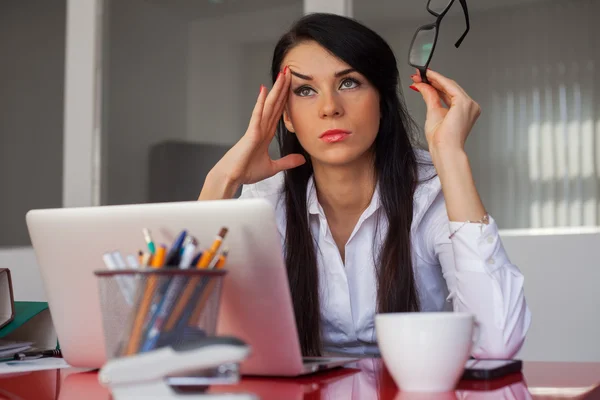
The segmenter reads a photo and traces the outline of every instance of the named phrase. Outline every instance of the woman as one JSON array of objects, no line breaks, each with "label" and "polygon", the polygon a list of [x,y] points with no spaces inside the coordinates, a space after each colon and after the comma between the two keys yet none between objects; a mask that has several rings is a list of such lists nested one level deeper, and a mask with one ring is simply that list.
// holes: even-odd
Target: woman
[{"label": "woman", "polygon": [[[242,197],[263,197],[273,204],[282,239],[301,347],[304,355],[319,355],[324,351],[356,355],[376,352],[374,320],[375,313],[454,310],[474,313],[480,325],[480,340],[473,350],[473,357],[511,357],[520,349],[531,320],[523,292],[523,277],[517,267],[511,264],[504,250],[494,220],[486,212],[477,192],[464,148],[465,141],[480,113],[479,106],[454,82],[431,70],[426,74],[433,86],[422,83],[418,75],[413,75],[411,88],[421,93],[427,106],[425,130],[429,153],[413,146],[415,128],[398,93],[399,76],[394,53],[381,37],[352,19],[326,14],[312,14],[299,20],[279,41],[274,51],[271,72],[274,85],[270,92],[262,86],[246,133],[209,172],[198,200],[231,198],[242,184]],[[272,161],[267,149],[276,131],[282,158]]]}]

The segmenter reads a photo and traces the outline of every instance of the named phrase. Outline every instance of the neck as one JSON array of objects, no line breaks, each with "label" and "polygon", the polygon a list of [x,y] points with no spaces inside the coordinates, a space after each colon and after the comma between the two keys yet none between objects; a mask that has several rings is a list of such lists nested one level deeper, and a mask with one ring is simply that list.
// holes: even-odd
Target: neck
[{"label": "neck", "polygon": [[328,218],[339,216],[353,216],[360,215],[370,204],[376,185],[376,177],[372,161],[368,159],[361,162],[357,162],[351,165],[337,166],[324,165],[317,163],[313,163],[315,185],[317,192],[317,196],[322,207]]}]

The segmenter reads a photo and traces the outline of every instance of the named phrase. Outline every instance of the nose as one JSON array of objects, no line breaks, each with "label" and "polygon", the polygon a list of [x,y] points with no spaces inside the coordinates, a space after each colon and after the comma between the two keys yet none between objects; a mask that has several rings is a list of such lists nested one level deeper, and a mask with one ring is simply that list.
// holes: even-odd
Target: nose
[{"label": "nose", "polygon": [[335,92],[322,92],[320,97],[319,110],[319,117],[323,118],[341,117],[344,113],[344,109],[338,94]]}]

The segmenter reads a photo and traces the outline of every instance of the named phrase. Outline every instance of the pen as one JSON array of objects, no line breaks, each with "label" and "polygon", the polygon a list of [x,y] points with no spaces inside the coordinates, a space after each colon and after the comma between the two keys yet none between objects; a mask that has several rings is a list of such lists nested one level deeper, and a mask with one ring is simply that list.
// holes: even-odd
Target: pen
[{"label": "pen", "polygon": [[[193,311],[188,321],[188,326],[194,326],[196,322],[200,319],[201,314],[204,309],[206,304],[210,297],[210,295],[216,285],[217,280],[211,280],[202,290],[201,297],[197,305]],[[224,248],[221,255],[217,258],[217,262],[215,264],[214,269],[221,269],[224,265],[226,261],[228,254],[228,249]]]},{"label": "pen", "polygon": [[126,263],[121,254],[119,251],[113,251],[111,255],[118,269],[126,269],[127,267]]},{"label": "pen", "polygon": [[138,260],[137,260],[135,256],[131,255],[128,255],[127,258],[127,262],[129,267],[132,268],[138,268],[139,266]]},{"label": "pen", "polygon": [[[170,331],[174,327],[181,316],[185,308],[192,297],[198,284],[200,281],[200,277],[194,277],[190,279],[168,319],[165,325],[165,331]],[[215,240],[210,248],[203,252],[202,256],[196,265],[197,269],[203,269],[208,266],[212,258],[220,246],[228,230],[227,228],[221,228]]]},{"label": "pen", "polygon": [[[142,345],[140,352],[144,352],[154,349],[157,343],[164,323],[170,311],[177,299],[177,297],[185,283],[186,278],[182,276],[177,276],[169,283],[161,300],[157,311],[153,316],[149,326],[145,341]],[[190,236],[184,248],[183,254],[179,265],[180,269],[188,269],[190,265],[197,243],[196,239]]]},{"label": "pen", "polygon": [[222,268],[224,265],[228,256],[229,249],[225,247],[222,252],[221,256],[220,256],[218,261],[216,264],[215,268],[218,269]]},{"label": "pen", "polygon": [[166,258],[165,266],[169,268],[178,267],[180,260],[180,250],[182,247],[186,238],[187,234],[186,230],[183,230],[176,239],[170,249],[168,254]]},{"label": "pen", "polygon": [[18,361],[30,360],[42,358],[59,357],[63,357],[60,349],[55,350],[36,351],[26,352],[20,352],[15,354],[13,358]]},{"label": "pen", "polygon": [[191,265],[197,265],[199,261],[202,256],[203,252],[198,252],[200,253],[196,254],[192,260]]},{"label": "pen", "polygon": [[[131,333],[127,346],[125,350],[125,355],[131,355],[136,353],[140,345],[141,338],[144,322],[149,311],[154,293],[158,284],[158,280],[156,276],[149,276],[140,305],[136,314]],[[160,246],[152,260],[151,268],[156,269],[162,268],[166,252],[166,246]]]},{"label": "pen", "polygon": [[145,228],[142,230],[144,237],[145,241],[149,250],[151,254],[154,254],[156,252],[156,248],[152,238],[149,230]]},{"label": "pen", "polygon": [[195,250],[198,244],[196,239],[192,236],[188,236],[189,239],[183,248],[183,251],[179,265],[179,267],[183,269],[185,268],[189,268],[192,264],[193,259]]},{"label": "pen", "polygon": [[[228,254],[228,249],[224,248],[220,256],[218,257],[214,257],[209,266],[208,265],[208,269],[212,269],[221,267],[223,265]],[[221,263],[220,267],[219,263]]]},{"label": "pen", "polygon": [[[133,288],[129,281],[128,281],[122,276],[117,276],[116,280],[120,290],[126,301],[130,306],[133,302]],[[108,269],[113,271],[121,269],[114,256],[116,252],[108,253],[108,252],[103,254],[103,260],[105,265]]]}]

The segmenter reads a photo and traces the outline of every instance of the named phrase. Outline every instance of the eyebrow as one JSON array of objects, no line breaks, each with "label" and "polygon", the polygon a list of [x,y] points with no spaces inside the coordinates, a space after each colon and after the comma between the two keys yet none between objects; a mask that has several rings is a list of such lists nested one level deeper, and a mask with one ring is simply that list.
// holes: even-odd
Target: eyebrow
[{"label": "eyebrow", "polygon": [[[350,68],[343,70],[339,71],[334,74],[335,78],[340,77],[356,71],[354,68]],[[293,71],[290,69],[291,74],[301,79],[306,80],[313,80],[313,77],[309,75],[306,75]]]}]

